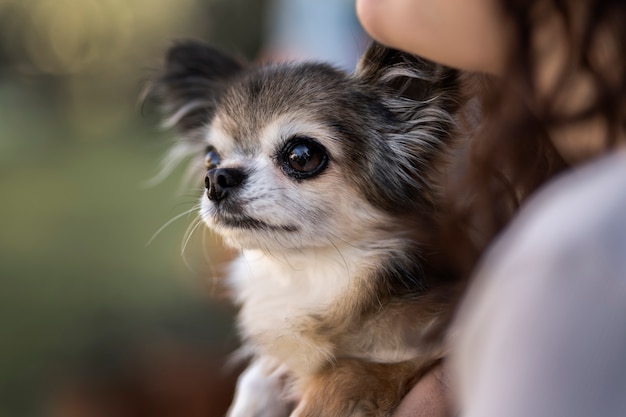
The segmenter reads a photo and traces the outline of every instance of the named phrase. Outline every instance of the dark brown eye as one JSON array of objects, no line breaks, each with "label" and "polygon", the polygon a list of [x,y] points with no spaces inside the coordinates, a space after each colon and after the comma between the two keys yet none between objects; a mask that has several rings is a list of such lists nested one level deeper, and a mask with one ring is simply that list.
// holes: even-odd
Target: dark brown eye
[{"label": "dark brown eye", "polygon": [[205,154],[204,163],[205,169],[208,170],[215,168],[219,165],[220,161],[220,159],[219,155],[215,149],[215,148],[211,146],[207,146],[205,150]]},{"label": "dark brown eye", "polygon": [[318,174],[324,169],[328,161],[328,154],[323,146],[311,139],[302,137],[303,138],[295,138],[287,144],[283,152],[283,159],[285,169],[290,176],[299,179],[309,178]]}]

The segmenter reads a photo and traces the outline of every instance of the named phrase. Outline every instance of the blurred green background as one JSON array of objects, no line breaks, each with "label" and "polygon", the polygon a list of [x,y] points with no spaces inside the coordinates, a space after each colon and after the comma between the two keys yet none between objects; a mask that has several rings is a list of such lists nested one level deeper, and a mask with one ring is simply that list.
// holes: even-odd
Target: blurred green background
[{"label": "blurred green background", "polygon": [[158,172],[160,159],[174,139],[172,132],[159,132],[153,109],[142,110],[138,98],[172,39],[191,37],[204,39],[254,58],[262,44],[263,0],[0,0],[0,417],[22,417],[44,415],[96,415],[86,411],[69,411],[65,386],[96,379],[102,374],[112,381],[133,378],[120,370],[165,346],[209,353],[218,358],[236,342],[229,310],[206,296],[215,290],[210,282],[218,265],[200,255],[204,246],[213,259],[220,256],[213,239],[198,229],[183,256],[181,252],[185,231],[195,216],[186,216],[171,224],[146,246],[153,234],[169,220],[196,204],[200,187],[180,190],[180,171],[155,186],[146,188],[145,183]]}]

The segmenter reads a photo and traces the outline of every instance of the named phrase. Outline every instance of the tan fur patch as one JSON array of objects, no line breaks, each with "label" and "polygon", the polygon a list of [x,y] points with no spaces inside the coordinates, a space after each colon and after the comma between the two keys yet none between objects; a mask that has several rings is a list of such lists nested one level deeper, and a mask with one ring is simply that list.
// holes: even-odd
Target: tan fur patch
[{"label": "tan fur patch", "polygon": [[360,417],[383,417],[390,416],[401,400],[416,382],[438,363],[438,359],[417,359],[390,364],[386,363],[376,363],[353,359],[340,359],[313,377],[308,383],[302,399],[291,417],[299,417],[355,416]]}]

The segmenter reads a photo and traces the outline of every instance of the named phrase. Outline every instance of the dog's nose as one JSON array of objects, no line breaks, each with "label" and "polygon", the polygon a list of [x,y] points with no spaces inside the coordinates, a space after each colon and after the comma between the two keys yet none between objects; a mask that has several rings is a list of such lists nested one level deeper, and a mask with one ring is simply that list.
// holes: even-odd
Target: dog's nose
[{"label": "dog's nose", "polygon": [[205,184],[207,196],[211,201],[219,201],[225,198],[232,189],[239,186],[245,180],[245,174],[242,170],[235,168],[215,168],[217,169],[212,169],[207,172],[205,178]]}]

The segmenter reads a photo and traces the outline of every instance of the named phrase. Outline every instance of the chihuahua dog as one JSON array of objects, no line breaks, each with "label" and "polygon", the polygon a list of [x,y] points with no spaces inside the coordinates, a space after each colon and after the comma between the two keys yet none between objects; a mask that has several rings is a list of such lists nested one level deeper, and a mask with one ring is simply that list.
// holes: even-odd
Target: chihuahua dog
[{"label": "chihuahua dog", "polygon": [[408,390],[443,353],[438,349],[427,348],[420,337],[447,312],[447,305],[427,297],[438,284],[438,275],[428,271],[429,248],[420,237],[434,222],[441,185],[438,179],[455,135],[460,100],[458,72],[375,43],[369,47],[352,75],[322,63],[286,63],[271,65],[249,65],[214,48],[190,40],[175,44],[167,54],[165,68],[153,87],[165,110],[167,125],[177,128],[183,138],[178,146],[203,158],[205,191],[201,198],[201,217],[207,225],[242,253],[231,267],[227,283],[235,303],[240,307],[238,321],[244,352],[251,362],[240,377],[229,417],[332,416],[388,416]]}]

